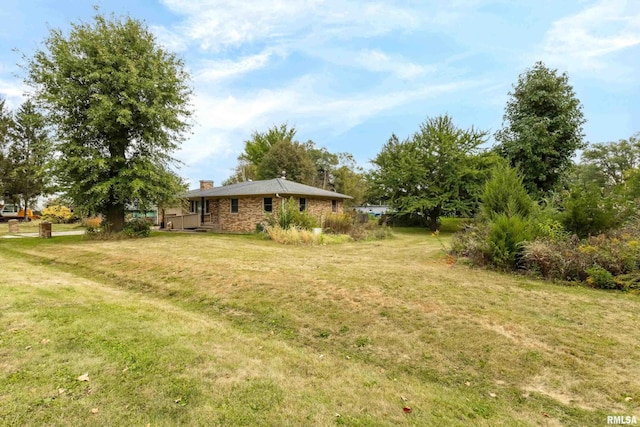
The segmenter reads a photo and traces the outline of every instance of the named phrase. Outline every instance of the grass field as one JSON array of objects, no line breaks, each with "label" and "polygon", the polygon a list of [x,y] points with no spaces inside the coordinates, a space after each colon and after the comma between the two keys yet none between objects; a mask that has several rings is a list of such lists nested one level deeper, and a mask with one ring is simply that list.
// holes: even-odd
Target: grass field
[{"label": "grass field", "polygon": [[390,240],[305,247],[284,246],[252,236],[154,233],[150,239],[121,241],[84,241],[78,236],[37,239],[0,239],[0,420],[8,425],[280,425],[561,426],[606,426],[607,415],[640,415],[640,296],[563,286],[450,264],[438,240],[428,233],[398,229]]}]

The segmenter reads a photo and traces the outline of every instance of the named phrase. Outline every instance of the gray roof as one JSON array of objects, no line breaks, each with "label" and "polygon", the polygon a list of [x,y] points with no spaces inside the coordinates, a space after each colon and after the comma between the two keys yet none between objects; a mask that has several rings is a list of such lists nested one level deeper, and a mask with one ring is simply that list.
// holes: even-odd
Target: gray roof
[{"label": "gray roof", "polygon": [[230,185],[217,187],[205,190],[191,190],[184,195],[185,198],[216,197],[232,197],[241,196],[270,195],[277,194],[281,196],[301,196],[338,199],[350,199],[353,197],[332,191],[325,190],[311,186],[280,178],[256,181],[247,181]]}]

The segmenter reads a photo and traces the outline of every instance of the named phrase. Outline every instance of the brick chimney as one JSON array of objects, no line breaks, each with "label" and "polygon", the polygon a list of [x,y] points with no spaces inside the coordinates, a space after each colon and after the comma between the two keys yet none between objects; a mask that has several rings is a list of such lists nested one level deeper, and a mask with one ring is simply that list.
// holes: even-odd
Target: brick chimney
[{"label": "brick chimney", "polygon": [[199,181],[200,185],[200,190],[205,190],[212,189],[214,186],[214,181],[210,180],[201,180]]}]

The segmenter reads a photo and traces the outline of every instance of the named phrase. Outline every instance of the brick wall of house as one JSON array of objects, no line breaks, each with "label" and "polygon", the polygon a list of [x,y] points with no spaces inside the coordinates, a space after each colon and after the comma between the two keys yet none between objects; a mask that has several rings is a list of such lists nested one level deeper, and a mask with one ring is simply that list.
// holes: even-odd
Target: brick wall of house
[{"label": "brick wall of house", "polygon": [[[323,218],[332,213],[332,199],[311,199],[307,198],[306,202],[307,210],[310,214],[318,219],[318,223],[322,226]],[[343,205],[341,199],[337,199],[337,204],[336,209],[337,213],[343,213]]]},{"label": "brick wall of house", "polygon": [[[263,209],[263,201],[264,197],[242,197],[238,199],[238,213],[231,213],[231,199],[229,198],[209,201],[210,210],[212,214],[212,222],[216,223],[216,218],[219,218],[220,231],[225,232],[251,232],[255,230],[257,224],[264,221],[265,217],[265,213]],[[332,201],[324,199],[314,199],[306,198],[306,205],[307,211],[318,219],[320,224],[323,217],[332,212]],[[279,208],[280,199],[273,197],[273,209],[275,210]],[[337,211],[342,213],[343,209],[342,200],[337,199]],[[295,199],[299,204],[299,198]]]}]

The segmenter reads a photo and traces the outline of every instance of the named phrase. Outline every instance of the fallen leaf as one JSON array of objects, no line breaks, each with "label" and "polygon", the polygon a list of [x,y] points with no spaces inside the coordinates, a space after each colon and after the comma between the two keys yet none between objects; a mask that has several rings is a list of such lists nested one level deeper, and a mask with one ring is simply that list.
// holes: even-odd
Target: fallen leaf
[{"label": "fallen leaf", "polygon": [[412,409],[410,407],[406,406],[403,409],[404,413],[408,414],[412,412]]},{"label": "fallen leaf", "polygon": [[408,399],[406,397],[402,396],[399,397],[404,401],[407,401]]},{"label": "fallen leaf", "polygon": [[320,353],[319,358],[323,358],[324,356],[325,355],[321,354]]},{"label": "fallen leaf", "polygon": [[128,367],[126,367],[121,371],[124,372],[128,371]]},{"label": "fallen leaf", "polygon": [[626,397],[625,400],[627,402],[629,402],[634,399],[631,397]]},{"label": "fallen leaf", "polygon": [[86,374],[83,374],[76,379],[79,381],[86,382],[90,381],[88,373],[84,373]]},{"label": "fallen leaf", "polygon": [[504,385],[506,384],[505,381],[501,380],[496,380],[496,384],[499,385]]},{"label": "fallen leaf", "polygon": [[466,386],[470,386],[472,384],[468,381],[466,381],[465,384]]},{"label": "fallen leaf", "polygon": [[51,341],[48,339],[42,339],[41,342],[41,344],[47,344]]},{"label": "fallen leaf", "polygon": [[177,405],[178,404],[181,402],[181,397],[177,399],[174,401]]},{"label": "fallen leaf", "polygon": [[335,417],[338,418],[342,416],[338,413],[335,413]]},{"label": "fallen leaf", "polygon": [[91,413],[93,414],[97,414],[99,411],[99,409],[97,408],[93,408],[92,410],[91,408]]},{"label": "fallen leaf", "polygon": [[550,415],[548,413],[544,412],[542,413],[543,417],[550,417]]},{"label": "fallen leaf", "polygon": [[495,398],[497,395],[495,393],[491,392],[489,394],[490,397]]},{"label": "fallen leaf", "polygon": [[60,395],[64,394],[66,390],[63,388],[59,388],[58,390],[58,394]]},{"label": "fallen leaf", "polygon": [[27,346],[26,345],[25,350],[29,350],[33,347],[31,346]]}]

